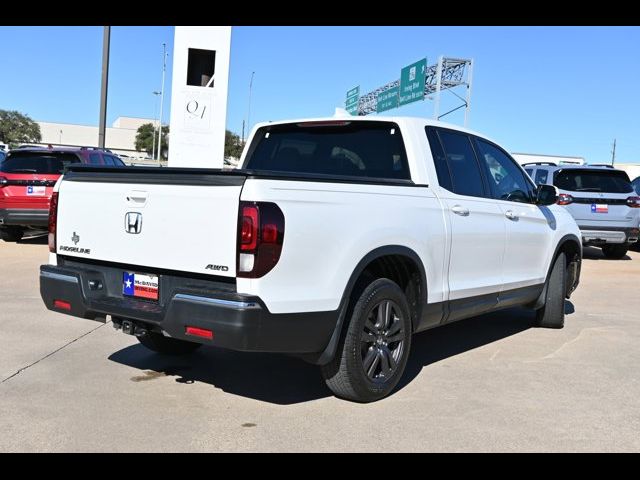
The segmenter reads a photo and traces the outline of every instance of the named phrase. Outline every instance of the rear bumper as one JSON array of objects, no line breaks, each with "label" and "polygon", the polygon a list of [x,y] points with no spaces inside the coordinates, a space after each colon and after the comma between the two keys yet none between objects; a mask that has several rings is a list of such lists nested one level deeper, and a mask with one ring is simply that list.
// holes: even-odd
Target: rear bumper
[{"label": "rear bumper", "polygon": [[[49,310],[91,320],[106,321],[106,315],[131,320],[137,325],[152,331],[164,332],[173,338],[242,351],[257,351],[304,354],[321,352],[327,346],[338,320],[338,311],[292,314],[271,314],[259,297],[238,294],[228,289],[203,288],[195,278],[191,281],[168,275],[159,275],[160,289],[160,301],[156,303],[122,296],[122,269],[98,266],[76,267],[42,265],[40,271],[40,291],[42,299]],[[187,325],[213,331],[214,337],[210,340],[185,334]],[[71,304],[68,310],[54,306],[55,299]],[[94,282],[101,282],[102,288],[96,291]]]},{"label": "rear bumper", "polygon": [[582,241],[584,245],[616,244],[633,243],[637,242],[639,235],[639,227],[611,227],[589,226],[579,226],[582,237]]},{"label": "rear bumper", "polygon": [[21,226],[29,226],[48,227],[48,219],[49,213],[48,209],[0,209],[0,225]]}]

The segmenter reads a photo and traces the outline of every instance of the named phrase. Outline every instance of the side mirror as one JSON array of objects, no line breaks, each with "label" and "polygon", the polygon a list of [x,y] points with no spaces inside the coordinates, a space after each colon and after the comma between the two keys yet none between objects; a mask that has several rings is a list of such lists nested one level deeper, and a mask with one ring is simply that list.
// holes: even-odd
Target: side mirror
[{"label": "side mirror", "polygon": [[555,204],[558,198],[558,191],[556,187],[551,185],[543,184],[539,184],[536,190],[536,204],[545,206]]}]

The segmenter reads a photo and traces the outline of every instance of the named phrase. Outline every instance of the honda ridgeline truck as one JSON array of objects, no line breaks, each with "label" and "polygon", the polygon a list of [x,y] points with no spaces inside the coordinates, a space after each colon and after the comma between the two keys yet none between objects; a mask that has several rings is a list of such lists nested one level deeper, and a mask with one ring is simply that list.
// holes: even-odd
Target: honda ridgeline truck
[{"label": "honda ridgeline truck", "polygon": [[390,394],[403,374],[414,333],[487,312],[514,306],[535,308],[539,326],[558,328],[564,325],[564,301],[578,284],[582,254],[580,231],[568,211],[556,205],[557,191],[553,185],[536,186],[505,150],[486,137],[455,126],[418,118],[384,117],[335,117],[258,124],[253,133],[237,170],[170,168],[71,166],[54,188],[49,221],[49,264],[40,266],[40,293],[49,310],[104,322],[109,314],[115,328],[136,336],[143,345],[161,354],[182,354],[207,344],[236,350],[293,354],[320,366],[327,385],[339,397],[362,402],[374,401]]}]

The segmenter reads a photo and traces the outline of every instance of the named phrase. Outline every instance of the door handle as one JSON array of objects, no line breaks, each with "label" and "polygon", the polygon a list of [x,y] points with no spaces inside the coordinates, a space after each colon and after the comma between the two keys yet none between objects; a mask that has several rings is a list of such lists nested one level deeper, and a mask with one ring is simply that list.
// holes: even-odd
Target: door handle
[{"label": "door handle", "polygon": [[452,212],[458,215],[463,216],[468,216],[469,214],[469,210],[459,205],[456,205],[451,208],[451,210]]},{"label": "door handle", "polygon": [[518,216],[511,210],[507,210],[505,213],[506,218],[510,219],[511,220],[517,220],[518,218]]}]

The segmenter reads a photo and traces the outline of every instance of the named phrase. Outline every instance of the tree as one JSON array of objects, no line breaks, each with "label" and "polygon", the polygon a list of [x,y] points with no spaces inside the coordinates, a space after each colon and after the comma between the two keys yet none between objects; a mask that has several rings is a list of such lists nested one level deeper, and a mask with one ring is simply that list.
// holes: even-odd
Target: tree
[{"label": "tree", "polygon": [[241,156],[244,146],[244,144],[238,135],[228,130],[225,130],[225,139],[224,156],[225,158],[230,157],[238,158]]},{"label": "tree", "polygon": [[34,121],[28,116],[16,111],[0,110],[0,141],[10,145],[12,147],[22,143],[39,143],[41,140],[41,133],[39,124]]},{"label": "tree", "polygon": [[[144,151],[151,156],[154,144],[154,134],[156,138],[155,144],[157,149],[157,129],[154,129],[153,123],[147,123],[142,125],[138,128],[135,140],[135,147],[137,151]],[[166,153],[168,148],[168,140],[169,126],[162,126],[162,157],[166,157]]]}]

